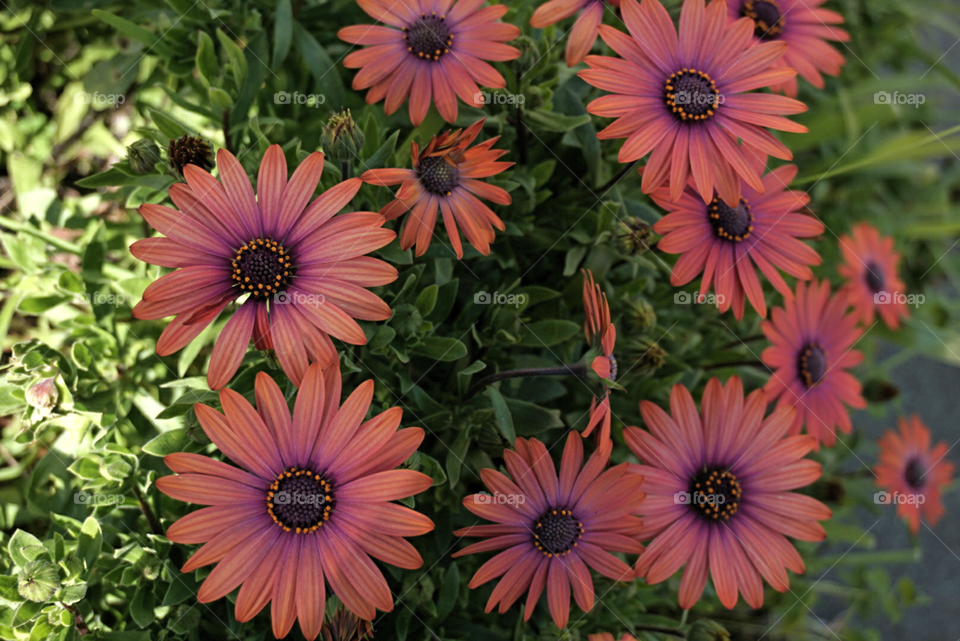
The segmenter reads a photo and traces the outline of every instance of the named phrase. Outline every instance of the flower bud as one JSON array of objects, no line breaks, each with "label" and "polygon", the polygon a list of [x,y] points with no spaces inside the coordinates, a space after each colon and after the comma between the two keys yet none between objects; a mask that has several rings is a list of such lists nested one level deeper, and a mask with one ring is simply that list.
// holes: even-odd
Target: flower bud
[{"label": "flower bud", "polygon": [[152,140],[148,138],[142,138],[127,147],[127,159],[130,169],[137,174],[148,174],[154,172],[157,163],[160,162],[160,150],[158,145]]},{"label": "flower bud", "polygon": [[29,388],[25,394],[25,398],[29,405],[33,407],[41,417],[46,417],[51,415],[56,405],[58,398],[58,393],[55,377],[42,379],[42,380]]},{"label": "flower bud", "polygon": [[341,605],[323,625],[321,629],[321,636],[324,641],[360,641],[373,638],[373,629],[370,622],[359,618]]},{"label": "flower bud", "polygon": [[321,136],[321,145],[325,154],[334,159],[349,161],[357,158],[365,142],[365,137],[363,132],[353,119],[349,110],[344,110],[340,112],[332,114],[328,122],[323,128]]},{"label": "flower bud", "polygon": [[626,321],[628,326],[633,334],[643,334],[656,326],[657,319],[655,310],[650,302],[644,298],[638,296],[629,302],[626,312]]},{"label": "flower bud", "polygon": [[649,339],[643,338],[629,341],[624,348],[625,358],[630,364],[628,370],[632,373],[647,373],[655,371],[664,365],[668,353],[657,343]]},{"label": "flower bud", "polygon": [[213,159],[212,148],[209,142],[200,137],[185,135],[181,138],[170,140],[168,151],[168,161],[171,169],[178,177],[183,178],[183,170],[186,165],[192,164],[207,171],[213,167]]},{"label": "flower bud", "polygon": [[651,226],[640,220],[632,217],[618,223],[615,232],[615,239],[616,245],[620,252],[626,255],[640,255],[646,252],[650,249],[650,243],[653,237],[653,232]]},{"label": "flower bud", "polygon": [[729,641],[730,637],[729,632],[720,624],[714,621],[703,619],[693,622],[687,636],[688,641]]}]

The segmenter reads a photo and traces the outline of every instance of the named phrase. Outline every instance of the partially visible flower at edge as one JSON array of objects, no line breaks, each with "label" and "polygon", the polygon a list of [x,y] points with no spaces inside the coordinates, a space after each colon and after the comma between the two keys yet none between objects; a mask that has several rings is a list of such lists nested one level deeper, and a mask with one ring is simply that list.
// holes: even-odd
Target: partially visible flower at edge
[{"label": "partially visible flower at edge", "polygon": [[[610,318],[609,306],[605,295],[594,281],[592,273],[588,270],[581,270],[584,276],[583,295],[585,314],[585,334],[588,345],[601,350],[601,354],[595,357],[589,367],[602,379],[615,382],[617,374],[617,361],[613,353],[616,341],[616,329]],[[598,435],[599,442],[602,447],[609,446],[612,420],[609,389],[605,387],[603,397],[598,403],[596,397],[592,397],[588,425],[583,432],[583,436],[589,436],[595,428],[600,427]]]},{"label": "partially visible flower at edge", "polygon": [[910,313],[905,301],[906,286],[897,273],[897,267],[901,257],[894,249],[893,237],[882,237],[877,229],[864,221],[854,226],[851,235],[844,234],[839,239],[839,246],[845,262],[837,267],[838,274],[846,279],[841,291],[853,308],[861,324],[865,326],[873,325],[875,312],[891,330],[899,329],[901,319],[909,318]]},{"label": "partially visible flower at edge", "polygon": [[589,52],[596,40],[604,12],[608,4],[616,8],[620,6],[620,0],[550,0],[537,8],[530,20],[530,25],[537,29],[542,29],[580,12],[572,28],[567,35],[567,42],[565,52],[565,60],[568,67],[572,67],[580,63]]}]

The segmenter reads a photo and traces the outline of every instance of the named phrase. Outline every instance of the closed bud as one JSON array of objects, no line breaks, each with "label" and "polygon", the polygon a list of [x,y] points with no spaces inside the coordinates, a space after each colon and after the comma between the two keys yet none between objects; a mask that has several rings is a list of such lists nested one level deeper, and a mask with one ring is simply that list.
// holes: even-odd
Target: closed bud
[{"label": "closed bud", "polygon": [[628,341],[624,349],[625,359],[630,365],[627,371],[635,373],[647,373],[655,371],[664,365],[668,353],[657,342],[644,338]]},{"label": "closed bud", "polygon": [[655,310],[650,302],[642,297],[637,297],[629,302],[625,315],[625,319],[628,326],[633,334],[643,334],[656,326],[657,319]]},{"label": "closed bud", "polygon": [[182,178],[185,166],[192,164],[207,171],[213,167],[213,156],[211,144],[199,136],[184,135],[182,138],[170,140],[168,151],[168,160],[170,168],[178,177]]},{"label": "closed bud", "polygon": [[46,417],[51,415],[56,405],[58,398],[58,393],[55,377],[42,379],[42,380],[29,388],[25,394],[25,398],[28,404],[34,408],[41,417]]},{"label": "closed bud", "polygon": [[651,226],[646,223],[635,218],[630,217],[618,223],[615,233],[615,240],[618,250],[625,255],[640,255],[650,250],[650,243],[653,238],[653,232]]},{"label": "closed bud", "polygon": [[702,619],[694,622],[691,626],[687,637],[688,641],[730,641],[730,633],[720,624],[711,620]]},{"label": "closed bud", "polygon": [[880,379],[872,378],[864,382],[863,389],[863,395],[866,400],[870,402],[887,402],[899,396],[899,388],[891,382]]},{"label": "closed bud", "polygon": [[341,605],[323,625],[321,629],[321,634],[323,641],[361,641],[365,639],[373,639],[373,629],[370,622],[359,618]]},{"label": "closed bud", "polygon": [[338,113],[334,113],[324,127],[321,136],[321,145],[325,154],[332,158],[343,161],[349,161],[359,157],[359,153],[365,142],[365,137],[362,130],[353,119],[350,110],[344,110]]},{"label": "closed bud", "polygon": [[518,76],[522,76],[532,68],[541,58],[538,43],[528,36],[520,36],[510,43],[520,51],[520,56],[510,63],[516,71]]},{"label": "closed bud", "polygon": [[160,148],[154,141],[148,138],[143,138],[130,145],[127,149],[127,159],[130,169],[137,174],[148,174],[154,172],[157,164],[160,160]]}]

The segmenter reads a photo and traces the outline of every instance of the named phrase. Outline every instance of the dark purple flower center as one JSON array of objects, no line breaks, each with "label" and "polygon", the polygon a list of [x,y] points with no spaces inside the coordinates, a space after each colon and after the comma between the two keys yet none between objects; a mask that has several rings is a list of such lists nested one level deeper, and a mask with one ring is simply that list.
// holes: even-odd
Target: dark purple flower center
[{"label": "dark purple flower center", "polygon": [[294,273],[289,252],[280,244],[268,237],[254,239],[239,249],[232,261],[232,276],[237,285],[242,291],[251,293],[256,297],[266,297],[284,291]]},{"label": "dark purple flower center", "polygon": [[533,544],[546,556],[559,556],[569,553],[583,534],[583,526],[569,510],[563,509],[552,509],[542,515],[533,528]]},{"label": "dark purple flower center", "polygon": [[746,0],[742,6],[741,15],[752,19],[755,23],[755,34],[758,38],[767,39],[773,39],[782,32],[785,21],[775,0]]},{"label": "dark purple flower center", "polygon": [[689,495],[689,503],[694,511],[701,517],[708,521],[726,520],[737,513],[742,496],[742,489],[737,477],[728,470],[718,467],[704,468],[692,479]]},{"label": "dark purple flower center", "polygon": [[288,532],[292,531],[298,534],[313,532],[319,528],[330,518],[335,502],[332,485],[319,474],[308,470],[293,467],[280,473],[275,481],[271,484],[266,498],[268,512],[274,522]]},{"label": "dark purple flower center", "polygon": [[451,165],[443,156],[428,156],[419,162],[419,179],[424,188],[429,192],[438,195],[451,195],[453,189],[459,185],[459,170],[455,165]]},{"label": "dark purple flower center", "polygon": [[740,242],[749,237],[753,229],[754,218],[747,201],[741,198],[737,207],[731,207],[716,195],[706,209],[715,234],[719,238],[735,242]]},{"label": "dark purple flower center", "polygon": [[912,489],[917,490],[921,489],[924,485],[923,479],[926,473],[926,471],[919,458],[914,457],[910,460],[907,465],[904,472],[904,477],[906,482]]},{"label": "dark purple flower center", "polygon": [[437,16],[435,12],[429,16],[423,13],[418,21],[408,26],[403,28],[403,37],[407,45],[407,49],[412,55],[424,60],[437,61],[445,54],[449,52],[454,36],[445,20],[445,16]]},{"label": "dark purple flower center", "polygon": [[667,79],[665,85],[665,101],[667,106],[680,121],[705,121],[714,115],[720,103],[721,99],[714,82],[707,73],[690,69],[684,69],[670,75]]},{"label": "dark purple flower center", "polygon": [[807,388],[813,387],[821,381],[827,372],[828,368],[827,360],[825,352],[819,344],[814,343],[810,343],[803,348],[798,357],[798,371]]},{"label": "dark purple flower center", "polygon": [[610,374],[609,379],[611,382],[615,382],[618,370],[618,364],[616,359],[613,354],[612,354],[607,357],[609,361],[610,365]]},{"label": "dark purple flower center", "polygon": [[884,290],[884,278],[882,269],[874,262],[867,262],[864,277],[866,283],[871,292],[875,294]]}]

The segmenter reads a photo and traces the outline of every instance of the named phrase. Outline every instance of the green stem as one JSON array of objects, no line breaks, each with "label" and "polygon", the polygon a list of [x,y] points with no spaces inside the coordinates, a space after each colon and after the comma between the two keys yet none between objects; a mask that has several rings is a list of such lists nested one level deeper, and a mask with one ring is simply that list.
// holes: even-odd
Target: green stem
[{"label": "green stem", "polygon": [[58,238],[24,223],[19,222],[5,217],[0,217],[0,226],[12,231],[21,231],[31,235],[63,251],[77,255],[82,255],[82,249],[78,246],[68,241]]},{"label": "green stem", "polygon": [[682,630],[668,626],[652,625],[637,625],[633,627],[635,631],[643,631],[659,633],[675,636],[679,638],[686,639],[688,634]]},{"label": "green stem", "polygon": [[584,377],[587,373],[587,365],[582,363],[571,365],[563,365],[555,367],[541,368],[527,368],[503,371],[484,378],[473,386],[464,398],[464,402],[468,400],[485,387],[496,382],[513,378],[541,376],[556,376],[571,375],[579,377]]}]

